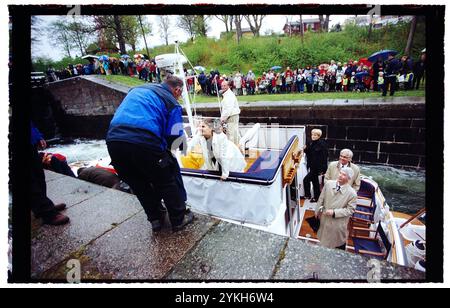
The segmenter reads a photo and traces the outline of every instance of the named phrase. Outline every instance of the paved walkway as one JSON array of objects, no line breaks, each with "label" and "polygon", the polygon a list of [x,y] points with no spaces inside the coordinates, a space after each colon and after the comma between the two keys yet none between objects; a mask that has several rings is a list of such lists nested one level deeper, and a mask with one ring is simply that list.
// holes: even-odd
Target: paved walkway
[{"label": "paved walkway", "polygon": [[[55,173],[46,171],[48,195],[55,203],[64,202],[69,206],[65,212],[72,221],[64,226],[49,226],[41,225],[40,221],[32,220],[32,279],[38,279],[66,281],[66,263],[73,258],[79,260],[81,265],[81,281],[98,280],[151,280],[202,281],[243,280],[275,281],[284,280],[306,280],[312,278],[314,272],[318,274],[318,279],[346,281],[352,280],[367,281],[368,259],[358,255],[324,248],[295,239],[291,239],[225,222],[201,215],[196,215],[197,219],[184,230],[177,233],[166,230],[158,234],[153,234],[144,213],[135,196]],[[412,269],[383,262],[381,266],[381,275],[383,280],[398,280],[419,281],[425,279],[425,274]]]}]

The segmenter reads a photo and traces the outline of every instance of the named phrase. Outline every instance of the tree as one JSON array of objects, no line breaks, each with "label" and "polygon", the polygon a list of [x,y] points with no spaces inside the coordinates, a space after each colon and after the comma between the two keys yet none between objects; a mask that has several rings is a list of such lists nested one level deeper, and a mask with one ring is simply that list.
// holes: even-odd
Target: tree
[{"label": "tree", "polygon": [[39,42],[41,35],[41,29],[40,24],[41,26],[41,21],[38,16],[33,16],[35,15],[31,16],[31,42],[34,43]]},{"label": "tree", "polygon": [[228,33],[233,30],[233,15],[214,15],[216,18],[220,20],[225,24],[226,28],[226,33]]},{"label": "tree", "polygon": [[165,15],[160,15],[159,18],[159,23],[160,29],[159,34],[160,32],[160,37],[164,39],[167,47],[168,44],[169,36],[170,36],[169,29],[171,25],[170,26],[170,21],[169,16]]},{"label": "tree", "polygon": [[329,26],[329,21],[330,15],[326,15],[324,20],[324,16],[323,15],[319,15],[320,25],[320,32],[328,32]]},{"label": "tree", "polygon": [[300,15],[300,22],[299,20],[300,26],[299,24],[300,28],[300,33],[302,45],[304,41],[304,28],[302,15]]},{"label": "tree", "polygon": [[53,40],[56,44],[62,47],[65,53],[69,57],[71,57],[71,50],[73,47],[73,41],[71,38],[71,34],[68,25],[63,19],[52,22],[46,29],[49,37],[49,39]]},{"label": "tree", "polygon": [[373,25],[373,15],[369,15],[369,25],[367,39],[369,42],[372,33]]},{"label": "tree", "polygon": [[326,15],[325,21],[324,22],[324,26],[325,32],[328,32],[329,28],[330,15]]},{"label": "tree", "polygon": [[205,37],[207,36],[207,32],[209,29],[209,27],[207,25],[207,21],[209,17],[210,16],[204,15],[195,15],[194,22],[194,31],[196,36]]},{"label": "tree", "polygon": [[260,35],[260,31],[262,24],[263,19],[268,15],[244,15],[244,17],[249,25],[251,30],[252,31],[254,36],[257,37]]},{"label": "tree", "polygon": [[113,16],[114,20],[115,30],[116,32],[119,45],[120,52],[123,54],[127,53],[126,52],[124,35],[123,33],[121,21],[121,16],[115,15]]},{"label": "tree", "polygon": [[323,30],[323,28],[324,20],[323,15],[317,15],[319,16],[320,26],[320,32],[324,31]]},{"label": "tree", "polygon": [[69,34],[75,45],[80,51],[80,55],[86,54],[86,49],[89,43],[90,38],[90,34],[92,31],[91,27],[83,22],[83,20],[77,17],[73,16],[73,21],[67,24]]},{"label": "tree", "polygon": [[139,21],[137,16],[121,16],[121,25],[125,43],[130,45],[132,50],[136,52],[136,46],[138,39],[141,35],[141,33]]},{"label": "tree", "polygon": [[100,47],[105,49],[105,43],[104,41],[113,43],[114,45],[117,43],[119,44],[119,48],[121,53],[126,53],[125,43],[126,44],[125,38],[126,26],[126,19],[130,16],[116,15],[113,16],[109,15],[98,15],[94,16],[95,24],[95,31],[99,32],[100,40]]},{"label": "tree", "polygon": [[140,27],[142,32],[142,36],[144,40],[145,47],[146,49],[147,55],[149,55],[149,52],[146,39],[146,35],[147,33],[151,34],[152,32],[151,26],[150,24],[146,24],[146,27],[144,27],[144,24],[142,20],[142,16],[140,15],[138,15],[138,19]]},{"label": "tree", "polygon": [[235,15],[234,18],[234,20],[236,28],[236,36],[237,42],[239,45],[240,40],[242,36],[242,30],[241,26],[243,18],[243,15]]},{"label": "tree", "polygon": [[417,16],[413,16],[411,22],[411,24],[410,29],[404,54],[409,56],[411,52],[413,41],[414,35],[416,30],[417,22]]},{"label": "tree", "polygon": [[195,34],[195,15],[180,15],[178,21],[177,26],[188,34],[192,42],[194,40]]}]

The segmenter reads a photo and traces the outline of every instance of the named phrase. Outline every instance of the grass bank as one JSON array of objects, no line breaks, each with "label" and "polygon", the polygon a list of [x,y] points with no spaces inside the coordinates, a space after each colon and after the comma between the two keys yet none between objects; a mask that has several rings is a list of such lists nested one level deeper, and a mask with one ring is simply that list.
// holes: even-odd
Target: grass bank
[{"label": "grass bank", "polygon": [[[354,92],[327,92],[323,93],[309,93],[271,94],[262,94],[256,95],[238,96],[238,100],[241,102],[270,101],[279,101],[302,100],[313,100],[336,99],[358,99],[377,98],[381,97],[381,93],[377,92],[360,93]],[[104,75],[97,76],[111,82],[127,86],[132,87],[144,84],[144,82],[134,77],[115,75],[104,76]],[[395,93],[396,97],[402,96],[407,97],[425,97],[425,92],[423,84],[419,90],[404,91],[400,90]],[[201,95],[195,95],[195,102],[200,103],[217,102],[217,97]]]}]

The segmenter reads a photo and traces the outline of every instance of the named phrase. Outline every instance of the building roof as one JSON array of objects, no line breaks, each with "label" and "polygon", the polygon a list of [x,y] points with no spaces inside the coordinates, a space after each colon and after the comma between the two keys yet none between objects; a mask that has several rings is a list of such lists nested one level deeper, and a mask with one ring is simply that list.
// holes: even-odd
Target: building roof
[{"label": "building roof", "polygon": [[[311,19],[304,19],[302,20],[303,24],[316,23],[320,22],[320,19],[318,18],[315,18]],[[300,25],[300,21],[295,21],[293,22],[289,22],[284,25],[298,26]]]}]

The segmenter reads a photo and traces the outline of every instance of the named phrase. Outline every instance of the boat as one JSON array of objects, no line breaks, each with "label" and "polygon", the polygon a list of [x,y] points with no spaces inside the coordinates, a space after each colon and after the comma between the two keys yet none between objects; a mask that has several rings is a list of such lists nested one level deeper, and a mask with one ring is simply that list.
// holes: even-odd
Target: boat
[{"label": "boat", "polygon": [[[269,125],[262,123],[251,125],[240,125],[240,132],[242,137],[239,145],[245,156],[247,165],[244,172],[231,172],[226,181],[221,180],[219,171],[205,170],[191,166],[187,166],[182,154],[178,149],[174,154],[180,164],[183,181],[187,192],[188,205],[193,211],[235,224],[309,242],[318,245],[317,235],[307,220],[313,216],[316,204],[301,198],[304,194],[303,179],[307,173],[305,157],[302,150],[306,140],[306,127],[299,125]],[[425,271],[425,224],[416,218],[423,217],[425,210],[413,216],[391,211],[377,183],[371,177],[361,176],[361,188],[358,193],[357,209],[351,218],[349,225],[350,234],[345,250]],[[167,71],[183,79],[184,83],[182,99],[188,115],[184,124],[186,138],[190,139],[202,117],[192,113],[191,99],[187,90],[183,65],[190,62],[176,43],[175,53],[156,56],[155,60],[161,71]],[[201,153],[196,152],[197,157],[201,159]],[[364,244],[364,239],[372,244]]]}]

